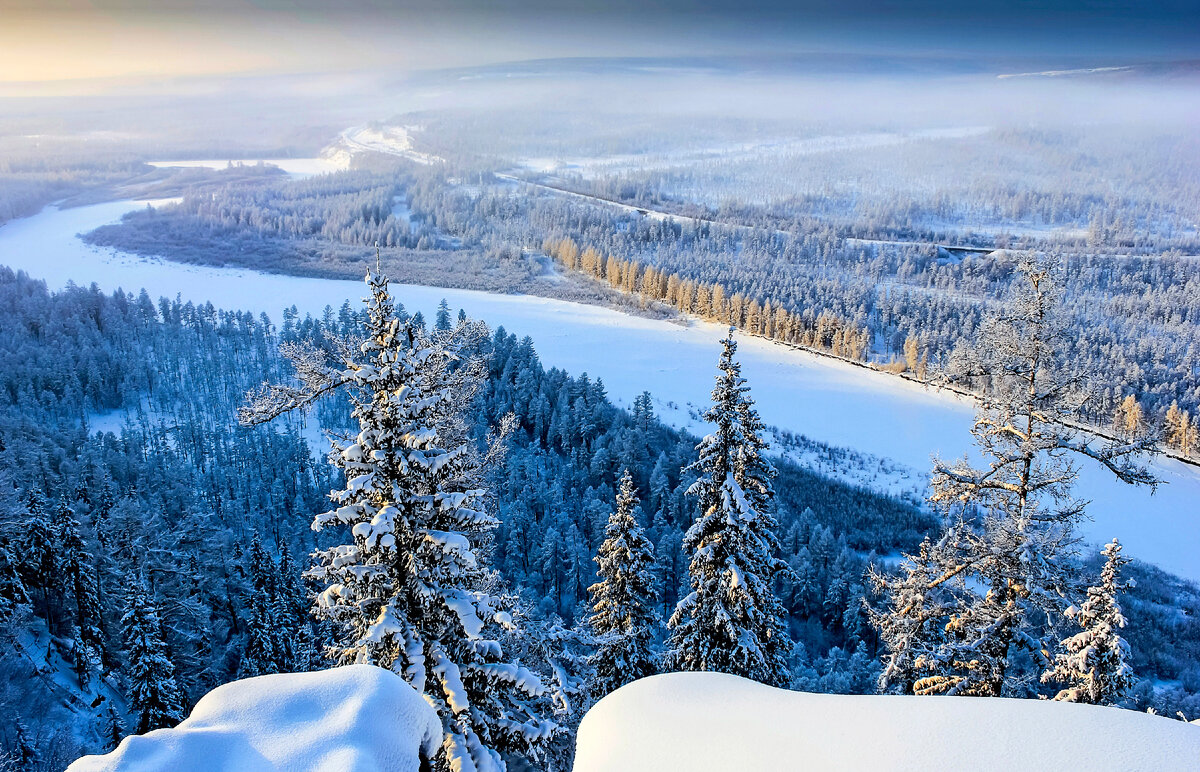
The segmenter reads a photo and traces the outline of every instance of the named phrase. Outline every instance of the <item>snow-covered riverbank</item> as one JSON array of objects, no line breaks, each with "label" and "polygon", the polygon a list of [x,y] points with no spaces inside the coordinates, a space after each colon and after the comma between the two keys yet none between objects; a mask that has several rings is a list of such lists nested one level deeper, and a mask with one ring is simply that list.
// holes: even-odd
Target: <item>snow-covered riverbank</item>
[{"label": "snow-covered riverbank", "polygon": [[[698,321],[688,326],[631,316],[609,309],[530,296],[498,295],[474,291],[400,285],[393,290],[410,311],[421,310],[429,319],[441,298],[473,316],[533,340],[544,364],[602,378],[612,398],[627,406],[643,390],[652,391],[664,421],[699,432],[691,413],[706,406],[723,328]],[[887,458],[917,470],[927,470],[931,453],[957,457],[969,448],[968,428],[973,410],[970,402],[895,378],[793,350],[760,339],[743,338],[740,356],[766,423],[824,442]],[[355,302],[365,293],[360,282],[302,278],[147,259],[89,246],[76,237],[147,203],[123,201],[65,210],[49,208],[37,215],[0,226],[0,263],[47,281],[52,288],[95,283],[107,291],[121,287],[134,292],[144,287],[153,297],[170,296],[226,308],[264,312],[278,320],[282,307],[294,305],[303,313],[320,314],[327,304],[336,308],[349,298]],[[1183,576],[1200,580],[1200,472],[1181,463],[1165,460],[1156,464],[1156,471],[1167,483],[1156,495],[1117,484],[1092,467],[1084,468],[1079,489],[1093,501],[1086,536],[1097,543],[1119,536],[1130,555],[1150,561]],[[891,475],[882,475],[875,483],[884,489],[895,484]]]},{"label": "snow-covered riverbank", "polygon": [[213,159],[156,161],[147,162],[152,166],[162,168],[203,168],[217,170],[223,169],[230,165],[237,166],[253,166],[260,163],[275,166],[294,178],[303,178],[348,169],[348,159],[313,157],[315,158],[273,159]]}]

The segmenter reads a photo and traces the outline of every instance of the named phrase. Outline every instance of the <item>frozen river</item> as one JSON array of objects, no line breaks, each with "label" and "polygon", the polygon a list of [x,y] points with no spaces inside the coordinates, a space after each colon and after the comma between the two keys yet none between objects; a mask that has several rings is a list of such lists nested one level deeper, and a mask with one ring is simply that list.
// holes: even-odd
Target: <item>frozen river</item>
[{"label": "frozen river", "polygon": [[[687,326],[635,317],[608,309],[536,297],[393,284],[396,296],[411,311],[421,310],[429,319],[441,298],[477,318],[533,340],[544,365],[602,378],[613,400],[628,406],[642,390],[652,391],[664,421],[699,432],[688,410],[707,406],[723,328],[698,321]],[[931,454],[958,457],[970,446],[971,403],[894,378],[748,337],[738,347],[744,370],[765,423],[835,445],[848,447],[926,471]],[[361,282],[302,278],[142,258],[86,245],[77,237],[147,203],[125,201],[63,210],[50,207],[37,215],[0,225],[0,263],[45,280],[51,288],[96,283],[105,291],[146,289],[152,297],[165,296],[268,314],[277,320],[283,307],[296,305],[301,313],[320,314],[327,304],[337,309],[347,298],[357,302],[366,292]],[[1083,468],[1079,489],[1091,502],[1085,534],[1095,542],[1121,537],[1127,553],[1192,579],[1200,578],[1200,470],[1169,459],[1154,464],[1166,484],[1154,495],[1119,484],[1089,465]]]}]

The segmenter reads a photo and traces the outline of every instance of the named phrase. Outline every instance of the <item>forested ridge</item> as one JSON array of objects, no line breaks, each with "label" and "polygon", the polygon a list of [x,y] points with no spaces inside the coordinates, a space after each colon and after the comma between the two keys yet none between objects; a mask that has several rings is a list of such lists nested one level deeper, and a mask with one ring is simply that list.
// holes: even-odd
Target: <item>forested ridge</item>
[{"label": "forested ridge", "polygon": [[[655,314],[665,304],[687,313],[731,323],[746,331],[925,377],[936,375],[954,349],[975,335],[982,319],[1010,286],[1019,250],[965,258],[949,257],[925,245],[851,240],[841,227],[819,217],[782,222],[761,207],[745,204],[737,217],[715,214],[729,224],[682,222],[625,211],[451,166],[379,173],[355,172],[304,181],[281,181],[260,190],[210,190],[187,197],[179,207],[130,214],[122,225],[104,227],[90,237],[97,243],[165,256],[311,274],[347,276],[375,240],[382,243],[390,264],[404,280],[548,294],[611,304],[613,296],[569,282],[541,281],[540,253],[557,260],[567,277],[588,277],[640,301]],[[1091,371],[1099,387],[1082,417],[1107,430],[1124,400],[1133,395],[1147,422],[1162,430],[1166,447],[1186,455],[1196,450],[1195,429],[1200,410],[1199,261],[1169,248],[1141,256],[1113,256],[1100,246],[1056,242],[1032,236],[1010,242],[1024,249],[1062,251],[1063,302],[1075,330],[1071,355]],[[389,196],[404,203],[405,223],[385,208]]]}]

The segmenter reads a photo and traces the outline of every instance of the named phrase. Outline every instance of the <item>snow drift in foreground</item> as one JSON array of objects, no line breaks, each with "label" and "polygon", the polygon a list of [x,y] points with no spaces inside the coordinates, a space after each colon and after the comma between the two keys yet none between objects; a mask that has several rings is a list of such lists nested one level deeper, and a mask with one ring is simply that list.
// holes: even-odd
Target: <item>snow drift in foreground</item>
[{"label": "snow drift in foreground", "polygon": [[354,665],[313,673],[270,675],[246,679],[218,687],[200,700],[186,720],[174,728],[128,737],[110,755],[82,757],[68,768],[68,772],[353,772],[418,772],[421,753],[430,758],[440,744],[443,731],[435,712],[409,684],[389,671],[366,665]]},{"label": "snow drift in foreground", "polygon": [[635,681],[601,700],[584,718],[580,727],[574,772],[655,772],[672,769],[699,772],[737,770],[982,770],[1193,770],[1200,761],[1200,726],[1120,709],[1044,701],[989,698],[827,695],[785,691],[729,675],[713,673],[674,673]]}]

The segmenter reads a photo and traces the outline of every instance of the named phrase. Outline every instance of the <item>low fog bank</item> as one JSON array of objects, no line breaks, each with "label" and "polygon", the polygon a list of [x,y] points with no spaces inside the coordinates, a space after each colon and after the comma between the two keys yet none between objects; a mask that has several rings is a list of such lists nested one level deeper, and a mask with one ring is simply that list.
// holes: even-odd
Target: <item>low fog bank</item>
[{"label": "low fog bank", "polygon": [[139,158],[273,155],[282,157],[316,154],[348,126],[391,118],[419,124],[423,116],[544,123],[542,131],[521,131],[522,142],[536,134],[553,135],[556,146],[602,138],[610,146],[614,137],[641,137],[616,143],[628,153],[684,126],[691,139],[709,133],[713,141],[752,140],[799,133],[816,134],[984,125],[994,127],[1079,127],[1094,124],[1137,126],[1153,131],[1196,127],[1200,122],[1200,64],[1128,64],[1077,58],[998,59],[831,55],[797,57],[559,59],[405,73],[370,71],[302,75],[108,80],[19,86],[9,83],[0,102],[0,146],[9,160],[67,154],[126,154]]}]

